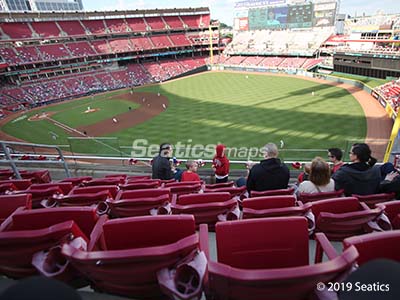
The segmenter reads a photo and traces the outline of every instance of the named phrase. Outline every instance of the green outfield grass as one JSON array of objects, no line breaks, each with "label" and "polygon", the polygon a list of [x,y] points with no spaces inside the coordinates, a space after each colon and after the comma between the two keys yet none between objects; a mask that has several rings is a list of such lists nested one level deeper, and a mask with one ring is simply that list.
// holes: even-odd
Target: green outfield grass
[{"label": "green outfield grass", "polygon": [[[167,110],[147,122],[111,135],[118,137],[118,145],[125,146],[124,153],[129,154],[134,140],[147,139],[149,144],[158,144],[165,141],[175,144],[179,142],[185,145],[225,143],[228,147],[260,147],[269,141],[279,144],[282,139],[285,145],[281,152],[286,159],[299,158],[299,152],[291,149],[326,149],[334,146],[346,148],[349,141],[364,140],[366,133],[366,120],[361,107],[355,99],[345,90],[327,85],[323,85],[302,79],[251,74],[247,75],[239,73],[213,73],[199,75],[163,84],[139,88],[138,91],[160,93],[168,97],[170,103]],[[53,125],[23,120],[13,124],[9,123],[2,129],[8,133],[29,141],[55,144],[68,143],[65,134],[57,132],[61,140],[53,141],[47,132],[56,130]],[[55,117],[61,122],[74,126],[81,126],[83,120],[73,117],[80,111],[70,103],[48,108],[59,112]],[[79,142],[82,152],[89,152],[93,147],[93,141],[87,144]],[[116,114],[117,110],[126,111],[123,101],[119,101],[110,114]],[[312,157],[318,154],[326,156],[326,152],[311,151],[306,157]],[[78,101],[81,105],[95,107],[88,98],[85,103]],[[243,152],[238,152],[235,158],[244,159]],[[90,119],[91,123],[100,121],[100,114],[96,114],[98,120]],[[27,135],[26,130],[32,133]],[[185,158],[187,153],[182,153]]]}]

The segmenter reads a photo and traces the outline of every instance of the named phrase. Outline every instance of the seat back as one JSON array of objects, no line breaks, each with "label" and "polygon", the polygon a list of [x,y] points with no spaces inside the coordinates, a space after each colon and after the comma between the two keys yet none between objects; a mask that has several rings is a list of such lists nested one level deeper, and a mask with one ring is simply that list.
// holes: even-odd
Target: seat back
[{"label": "seat back", "polygon": [[140,248],[160,246],[170,244],[195,233],[195,224],[193,216],[189,215],[173,216],[175,215],[168,215],[164,216],[147,216],[110,220],[103,225],[104,242],[107,250],[117,250],[135,248]]},{"label": "seat back", "polygon": [[252,191],[251,190],[250,195],[252,198],[257,197],[271,196],[280,195],[290,195],[294,194],[294,187],[290,187],[292,188],[282,189],[281,189],[262,191]]},{"label": "seat back", "polygon": [[361,265],[369,261],[376,259],[384,258],[400,262],[400,231],[397,230],[393,231],[381,232],[377,232],[356,236],[350,237],[343,240],[344,249],[346,249],[352,245],[356,247],[359,253],[359,257],[357,260],[358,264]]},{"label": "seat back", "polygon": [[311,202],[328,199],[341,197],[343,195],[344,191],[345,190],[340,190],[336,191],[327,192],[311,193],[299,193],[298,196],[298,200],[303,202],[304,203]]},{"label": "seat back", "polygon": [[260,210],[263,209],[284,208],[285,207],[294,207],[296,202],[296,199],[294,195],[280,195],[278,196],[267,196],[251,198],[244,199],[242,204],[244,208],[248,208]]},{"label": "seat back", "polygon": [[366,204],[371,208],[374,208],[376,204],[381,203],[395,199],[395,193],[379,193],[381,194],[362,195],[358,195],[354,194],[351,196],[356,198],[361,202],[362,202]]},{"label": "seat back", "polygon": [[234,183],[233,181],[229,181],[229,182],[218,183],[212,184],[206,184],[205,188],[210,189],[220,188],[227,187],[234,187]]},{"label": "seat back", "polygon": [[73,188],[73,184],[70,182],[62,182],[64,183],[58,182],[60,183],[52,183],[36,184],[32,184],[29,188],[29,190],[42,190],[47,189],[53,187],[58,187],[62,191],[64,195],[68,194],[72,189]]},{"label": "seat back", "polygon": [[91,181],[93,178],[89,176],[83,176],[79,177],[74,177],[66,178],[60,181],[61,182],[70,182],[74,185],[72,186],[76,186],[82,183],[89,181]]},{"label": "seat back", "polygon": [[154,189],[159,187],[160,185],[160,181],[142,182],[138,181],[134,181],[123,185],[119,185],[122,190],[128,190],[147,189]]},{"label": "seat back", "polygon": [[10,180],[2,180],[1,183],[10,183],[14,184],[14,185],[17,189],[18,190],[25,190],[29,188],[32,184],[32,181],[29,179],[23,179],[19,180],[17,179],[14,179]]},{"label": "seat back", "polygon": [[110,178],[100,178],[92,179],[91,181],[85,182],[85,186],[99,186],[110,185],[114,185],[123,184],[125,181],[125,179],[120,177],[115,177],[117,178],[112,177]]},{"label": "seat back", "polygon": [[101,191],[108,190],[113,199],[116,197],[119,190],[118,186],[114,185],[101,185],[97,186],[81,187],[76,187],[71,190],[70,194],[84,194],[97,193]]},{"label": "seat back", "polygon": [[86,207],[65,207],[61,208],[48,208],[20,211],[12,215],[12,222],[9,227],[6,228],[7,231],[32,230],[46,228],[58,223],[73,220],[87,237],[89,237],[98,219],[98,217],[94,208]]},{"label": "seat back", "polygon": [[318,217],[321,212],[326,212],[338,214],[359,211],[361,208],[358,200],[354,197],[343,197],[339,198],[333,198],[326,200],[322,200],[314,202],[312,206],[312,211],[316,218]]},{"label": "seat back", "polygon": [[291,218],[274,218],[254,219],[224,222],[216,224],[216,240],[217,246],[218,262],[237,268],[252,269],[278,268],[308,265],[308,227],[307,220],[302,217],[293,217]]},{"label": "seat back", "polygon": [[144,198],[157,197],[163,195],[168,195],[170,198],[170,189],[162,188],[158,189],[148,189],[128,190],[123,190],[119,191],[118,196],[117,194],[116,200],[131,199],[140,198]]},{"label": "seat back", "polygon": [[30,194],[18,194],[14,195],[4,195],[0,196],[0,224],[9,216],[19,207],[23,207],[27,209],[31,209],[32,207],[32,198]]},{"label": "seat back", "polygon": [[110,209],[110,215],[114,217],[123,217],[144,216],[152,214],[170,214],[169,202],[170,204],[170,198],[169,194],[162,194],[159,196],[152,196],[140,198],[122,199],[114,200],[108,199],[106,203]]},{"label": "seat back", "polygon": [[239,187],[226,187],[210,189],[205,189],[204,191],[205,193],[220,192],[228,192],[230,193],[232,197],[237,196],[242,196],[246,191],[246,186],[243,186]]},{"label": "seat back", "polygon": [[384,208],[384,211],[386,215],[389,219],[393,227],[393,229],[400,229],[400,201],[399,200],[395,201],[392,201],[380,203],[375,206]]},{"label": "seat back", "polygon": [[199,204],[204,203],[219,202],[223,202],[228,200],[232,198],[231,197],[230,193],[226,192],[215,192],[213,193],[188,194],[180,195],[179,195],[177,199],[177,204],[182,205]]}]

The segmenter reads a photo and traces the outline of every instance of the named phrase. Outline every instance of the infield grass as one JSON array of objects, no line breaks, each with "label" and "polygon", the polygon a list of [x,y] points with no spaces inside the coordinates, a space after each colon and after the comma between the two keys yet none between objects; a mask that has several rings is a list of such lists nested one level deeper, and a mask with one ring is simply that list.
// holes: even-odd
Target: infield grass
[{"label": "infield grass", "polygon": [[[122,130],[111,135],[119,138],[119,145],[127,147],[123,151],[129,155],[133,143],[139,139],[146,139],[148,145],[167,141],[174,144],[179,142],[185,146],[198,144],[205,145],[221,142],[230,147],[260,147],[269,142],[274,142],[279,145],[281,140],[285,143],[282,152],[286,159],[299,156],[295,149],[326,149],[330,147],[341,147],[345,150],[349,141],[364,140],[366,133],[366,120],[361,106],[346,90],[328,85],[320,84],[298,78],[259,75],[253,74],[210,72],[158,85],[143,87],[136,90],[143,92],[160,93],[168,97],[170,104],[164,112],[148,121],[131,128]],[[43,142],[53,124],[42,126],[40,122],[30,122],[23,120],[13,124],[9,123],[2,129],[8,133],[32,142]],[[79,101],[84,109],[88,106],[95,107],[88,98],[84,104],[81,100],[50,108],[60,112],[54,117],[61,122],[76,126],[83,123],[82,117],[76,121],[71,114],[76,115],[80,108],[67,106]],[[126,111],[125,103],[118,101],[118,107],[110,108],[108,117],[115,115],[117,110]],[[313,157],[318,154],[326,156],[326,150],[322,151],[311,151],[307,157]],[[29,136],[23,133],[28,123],[35,135]],[[82,152],[89,152],[91,147],[81,143]],[[101,115],[94,112],[91,124],[102,120],[94,118]],[[237,153],[235,159],[246,159]],[[46,143],[55,143],[49,137]]]}]

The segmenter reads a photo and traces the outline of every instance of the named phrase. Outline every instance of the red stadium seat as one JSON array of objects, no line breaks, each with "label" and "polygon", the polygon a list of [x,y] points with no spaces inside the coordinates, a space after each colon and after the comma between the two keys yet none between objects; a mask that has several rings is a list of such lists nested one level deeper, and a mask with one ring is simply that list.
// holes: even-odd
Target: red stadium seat
[{"label": "red stadium seat", "polygon": [[39,183],[37,184],[46,183],[50,183],[51,181],[51,179],[50,174],[48,170],[38,170],[40,171],[26,172],[20,172],[22,179],[28,179],[32,180],[32,183]]},{"label": "red stadium seat", "polygon": [[296,203],[296,199],[294,195],[280,195],[276,196],[270,196],[251,198],[244,199],[242,203],[243,209],[243,219],[259,218],[272,217],[279,217],[283,216],[287,217],[292,216],[302,216],[307,218],[308,222],[309,231],[312,232],[315,227],[315,218],[311,211],[311,204],[307,204],[303,205],[300,201]]},{"label": "red stadium seat", "polygon": [[381,193],[381,194],[361,195],[359,195],[353,194],[352,197],[356,197],[359,201],[364,203],[368,205],[371,208],[375,208],[375,206],[376,204],[385,202],[396,199],[395,198],[395,193]]},{"label": "red stadium seat", "polygon": [[51,199],[56,196],[61,195],[64,193],[63,192],[59,186],[57,185],[41,188],[40,188],[38,184],[34,189],[29,188],[25,190],[21,191],[15,191],[14,193],[20,194],[23,193],[28,193],[32,195],[32,208],[41,208],[43,207],[42,203],[46,202],[47,200]]},{"label": "red stadium seat", "polygon": [[12,179],[10,180],[4,180],[0,181],[1,184],[5,184],[9,183],[13,184],[16,188],[18,190],[25,190],[29,188],[32,184],[32,181],[29,179],[24,179],[20,180],[16,179]]},{"label": "red stadium seat", "polygon": [[[28,210],[23,210],[19,208],[0,225],[0,272],[12,278],[19,278],[33,275],[37,273],[36,269],[32,265],[32,258],[35,253],[42,251],[46,251],[53,247],[55,247],[72,238],[76,238],[80,237],[87,244],[94,228],[99,219],[94,208],[60,208]],[[64,275],[59,274],[62,279]],[[64,258],[64,264],[67,263]]]},{"label": "red stadium seat", "polygon": [[44,207],[67,206],[72,206],[70,207],[79,206],[87,206],[98,205],[98,204],[106,201],[106,200],[112,198],[110,193],[107,189],[96,192],[88,193],[73,194],[65,195],[54,195],[51,199],[41,202]]},{"label": "red stadium seat", "polygon": [[206,193],[215,192],[228,192],[230,193],[232,197],[236,197],[240,198],[244,197],[247,191],[246,188],[246,186],[241,186],[243,187],[227,187],[208,189],[207,188],[203,191]]},{"label": "red stadium seat", "polygon": [[108,191],[113,199],[115,199],[119,190],[119,187],[115,185],[96,185],[92,186],[78,187],[73,188],[69,194],[69,195],[84,194],[97,193],[104,190]]},{"label": "red stadium seat", "polygon": [[54,187],[58,187],[62,192],[62,194],[66,195],[67,194],[72,190],[73,186],[71,182],[52,182],[54,183],[37,184],[33,184],[29,187],[28,191],[35,190],[43,190]]},{"label": "red stadium seat", "polygon": [[115,185],[124,184],[125,182],[125,178],[121,177],[112,177],[108,178],[99,178],[93,179],[90,181],[84,182],[83,185],[86,186],[96,186],[111,185]]},{"label": "red stadium seat", "polygon": [[[356,248],[351,247],[339,255],[323,234],[317,234],[317,248],[319,254],[326,253],[328,260],[323,263],[318,254],[314,265],[309,265],[309,244],[306,218],[301,217],[294,217],[290,218],[275,218],[257,219],[218,223],[216,227],[216,238],[218,261],[208,260],[208,267],[205,285],[206,299],[240,299],[253,300],[276,299],[307,299],[316,298],[316,286],[319,281],[324,283],[337,281],[352,268],[358,256]],[[200,228],[201,249],[207,254],[209,253],[207,227],[202,224]]]},{"label": "red stadium seat", "polygon": [[[158,299],[165,298],[157,282],[157,271],[163,268],[175,266],[182,259],[198,248],[198,237],[195,231],[195,224],[193,216],[186,215],[184,216],[149,216],[118,219],[107,221],[96,233],[92,238],[91,245],[87,251],[78,249],[71,243],[63,245],[62,252],[74,266],[90,280],[96,290],[129,297],[138,298]],[[96,251],[91,248],[96,245],[102,250]]]},{"label": "red stadium seat", "polygon": [[351,246],[355,246],[359,253],[359,257],[356,262],[361,265],[369,261],[376,259],[384,258],[400,262],[400,230],[393,230],[395,231],[369,233],[363,235],[350,237],[343,240],[343,245],[345,250]]},{"label": "red stadium seat", "polygon": [[141,176],[143,175],[138,175],[136,176],[128,176],[127,179],[128,182],[138,180],[145,180],[149,179],[150,181],[151,177],[152,176],[145,175]]},{"label": "red stadium seat", "polygon": [[26,209],[30,209],[32,208],[32,204],[31,200],[32,196],[29,194],[19,194],[15,195],[4,195],[0,196],[0,224],[7,218],[19,207],[23,207]]},{"label": "red stadium seat", "polygon": [[129,182],[126,184],[120,185],[120,189],[123,190],[127,190],[146,189],[152,189],[160,187],[161,183],[161,181],[159,180],[150,180],[144,181],[136,180],[138,181],[133,181]]},{"label": "red stadium seat", "polygon": [[224,183],[208,184],[205,185],[205,188],[208,189],[222,188],[229,187],[234,187],[234,182],[232,181],[231,181]]},{"label": "red stadium seat", "polygon": [[0,181],[0,195],[9,193],[18,189],[16,187],[13,183],[1,183]]},{"label": "red stadium seat", "polygon": [[280,195],[293,195],[295,190],[292,186],[291,188],[284,189],[280,189],[263,191],[250,191],[250,195],[252,198],[257,197],[271,196]]},{"label": "red stadium seat", "polygon": [[385,214],[388,218],[394,230],[395,229],[400,229],[400,200],[395,200],[397,201],[392,201],[380,203],[376,205],[376,207],[383,209]]},{"label": "red stadium seat", "polygon": [[305,203],[334,198],[342,197],[344,193],[344,190],[340,190],[336,191],[329,192],[311,193],[300,193],[297,195],[297,199],[302,202]]},{"label": "red stadium seat", "polygon": [[73,186],[77,186],[88,181],[91,181],[92,179],[92,177],[88,176],[80,176],[82,177],[78,177],[66,178],[60,181],[61,182],[71,182]]},{"label": "red stadium seat", "polygon": [[171,192],[171,194],[179,195],[186,194],[197,193],[201,190],[203,186],[203,182],[193,181],[181,182],[177,182],[173,181],[175,182],[168,182],[164,184],[164,188],[169,188]]},{"label": "red stadium seat", "polygon": [[170,214],[171,212],[170,205],[171,197],[169,189],[146,189],[142,190],[121,190],[115,199],[108,199],[106,202],[106,208],[99,208],[100,212],[108,212],[113,217],[127,217],[151,215],[164,214]]},{"label": "red stadium seat", "polygon": [[171,208],[173,214],[190,214],[194,215],[197,227],[198,226],[203,223],[208,224],[210,230],[213,230],[215,225],[218,221],[235,220],[239,219],[240,213],[237,200],[231,196],[231,194],[227,192],[216,192],[214,193],[206,193],[194,194],[180,195],[176,198],[173,199]]},{"label": "red stadium seat", "polygon": [[317,201],[312,203],[312,211],[315,216],[316,222],[316,232],[324,232],[327,237],[331,240],[336,240],[340,241],[349,236],[358,235],[375,231],[381,231],[383,230],[377,223],[383,213],[383,208],[379,208],[371,209],[363,203],[360,203],[355,197],[343,197]]}]

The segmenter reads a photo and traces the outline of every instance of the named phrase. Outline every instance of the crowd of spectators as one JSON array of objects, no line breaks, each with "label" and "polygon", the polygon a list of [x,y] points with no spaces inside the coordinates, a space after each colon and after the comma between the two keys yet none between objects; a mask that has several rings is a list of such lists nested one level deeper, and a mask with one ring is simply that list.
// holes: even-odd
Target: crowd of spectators
[{"label": "crowd of spectators", "polygon": [[183,58],[182,61],[178,60],[172,60],[156,62],[150,62],[142,64],[133,64],[114,70],[107,70],[101,69],[96,71],[82,72],[59,77],[52,79],[44,79],[34,82],[27,82],[20,86],[5,86],[1,87],[0,108],[11,110],[18,110],[23,108],[22,104],[28,106],[35,106],[44,104],[53,101],[65,99],[89,94],[97,92],[112,90],[134,86],[139,86],[150,83],[164,81],[194,69],[205,65],[204,57],[195,57],[191,58]]},{"label": "crowd of spectators", "polygon": [[398,110],[400,106],[400,79],[397,80],[394,80],[378,87],[374,90],[380,94],[387,101],[388,101],[396,113]]}]

